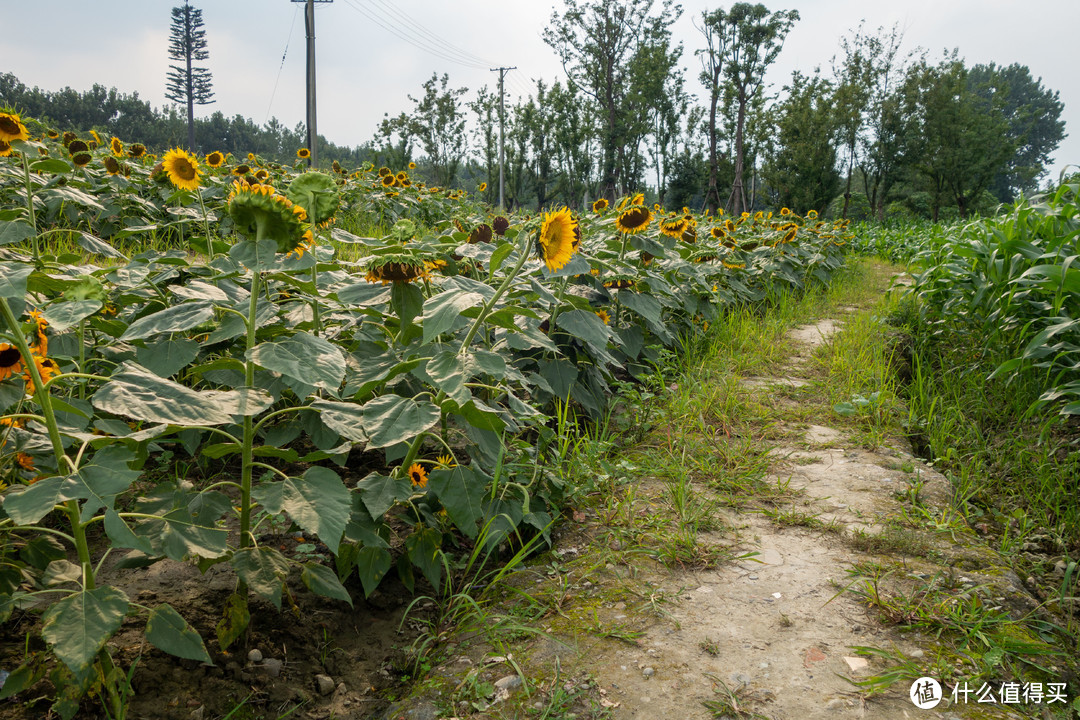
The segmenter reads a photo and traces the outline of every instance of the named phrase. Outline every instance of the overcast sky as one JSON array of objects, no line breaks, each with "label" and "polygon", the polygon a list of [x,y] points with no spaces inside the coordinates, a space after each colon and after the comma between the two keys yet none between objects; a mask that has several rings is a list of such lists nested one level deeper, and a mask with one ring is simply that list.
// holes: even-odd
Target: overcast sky
[{"label": "overcast sky", "polygon": [[[555,54],[542,40],[542,31],[563,0],[336,0],[316,5],[318,132],[339,145],[356,145],[372,139],[380,118],[412,109],[408,95],[418,96],[431,73],[448,73],[452,87],[468,87],[470,100],[480,86],[496,87],[497,75],[490,68],[516,66],[506,77],[510,96],[526,95],[539,77],[549,83],[564,76]],[[784,4],[767,3],[771,10],[796,8],[801,15],[768,77],[778,90],[796,69],[810,73],[816,65],[827,71],[841,37],[863,20],[868,30],[900,24],[906,49],[925,48],[934,61],[947,49],[957,48],[967,63],[1024,64],[1045,88],[1060,92],[1067,136],[1052,159],[1054,176],[1067,164],[1080,165],[1080,73],[1076,72],[1075,44],[1080,23],[1080,2],[1072,0],[900,0],[868,3],[864,0],[792,0]],[[66,86],[82,91],[97,83],[128,93],[135,92],[156,107],[164,106],[171,10],[180,0],[106,0],[89,6],[84,0],[50,0],[46,3],[4,0],[4,31],[0,38],[0,72],[12,72],[25,84],[55,91]],[[191,5],[202,10],[210,56],[201,64],[211,70],[216,103],[195,108],[200,117],[219,111],[230,117],[239,114],[261,123],[274,116],[291,128],[305,119],[305,46],[303,4],[282,0],[197,0]],[[674,40],[683,44],[688,90],[700,96],[699,66],[692,52],[704,43],[691,22],[722,3],[685,0],[683,15],[673,28]]]}]

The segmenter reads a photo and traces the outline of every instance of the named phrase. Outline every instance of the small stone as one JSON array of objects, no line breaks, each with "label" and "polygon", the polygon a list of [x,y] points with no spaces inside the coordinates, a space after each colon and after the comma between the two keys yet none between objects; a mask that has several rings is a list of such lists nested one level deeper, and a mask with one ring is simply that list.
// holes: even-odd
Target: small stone
[{"label": "small stone", "polygon": [[642,677],[649,678],[656,674],[654,668],[650,667],[645,667],[642,671]]},{"label": "small stone", "polygon": [[204,717],[205,707],[201,706],[191,712],[189,716],[190,720],[203,720]]},{"label": "small stone", "polygon": [[907,657],[914,659],[918,659],[924,657],[925,653],[922,649],[917,649],[909,653]]},{"label": "small stone", "polygon": [[758,579],[758,575],[754,574],[750,574],[748,577],[748,579],[752,580],[756,580]]},{"label": "small stone", "polygon": [[331,694],[335,688],[335,684],[332,678],[326,675],[320,674],[315,676],[315,680],[317,688],[320,694],[325,696]]},{"label": "small stone", "polygon": [[281,660],[273,658],[267,658],[262,663],[261,667],[264,672],[271,677],[279,677],[283,668],[283,663]]},{"label": "small stone", "polygon": [[347,686],[342,682],[336,686],[335,695],[340,696],[347,694]]},{"label": "small stone", "polygon": [[260,650],[256,649],[252,649],[248,654],[247,658],[249,662],[254,663],[259,663],[263,661],[263,656]]},{"label": "small stone", "polygon": [[833,698],[826,703],[825,708],[827,710],[838,710],[847,706],[844,700],[840,698]]},{"label": "small stone", "polygon": [[856,672],[866,668],[869,666],[869,662],[865,658],[857,657],[844,656],[843,659],[848,666],[851,672]]},{"label": "small stone", "polygon": [[518,688],[524,683],[520,676],[515,674],[516,675],[509,675],[501,678],[494,683],[494,685],[497,689],[509,691]]}]

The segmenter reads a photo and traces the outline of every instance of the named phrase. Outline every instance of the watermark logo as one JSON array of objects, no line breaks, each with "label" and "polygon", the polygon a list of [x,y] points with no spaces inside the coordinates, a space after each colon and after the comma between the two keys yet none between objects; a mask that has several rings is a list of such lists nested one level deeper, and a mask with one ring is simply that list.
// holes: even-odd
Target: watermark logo
[{"label": "watermark logo", "polygon": [[921,677],[914,681],[910,689],[909,695],[912,702],[915,706],[921,709],[931,709],[937,706],[941,702],[943,697],[942,688],[939,682],[933,678],[929,677]]}]

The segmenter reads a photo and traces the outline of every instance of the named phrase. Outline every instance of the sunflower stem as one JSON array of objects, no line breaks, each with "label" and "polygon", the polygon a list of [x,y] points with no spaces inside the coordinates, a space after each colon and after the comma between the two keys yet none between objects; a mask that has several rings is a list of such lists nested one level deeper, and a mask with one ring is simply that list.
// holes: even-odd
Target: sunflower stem
[{"label": "sunflower stem", "polygon": [[[317,337],[321,335],[322,328],[319,301],[319,295],[317,281],[318,277],[317,266],[318,261],[314,253],[314,246],[314,241],[311,249],[312,257],[315,262],[311,269],[311,280],[315,289],[312,296],[311,305],[313,314],[314,328],[314,335]],[[312,233],[313,240],[315,237],[315,227],[314,223],[309,223],[309,229]]]},{"label": "sunflower stem", "polygon": [[31,239],[32,249],[35,266],[40,269],[42,264],[41,260],[35,209],[32,182],[30,176],[28,154],[24,151],[20,153],[24,172],[24,183],[26,191],[26,202],[28,211],[29,221],[34,233]]},{"label": "sunflower stem", "polygon": [[207,246],[207,265],[215,258],[211,239],[208,218],[201,188],[195,189],[199,200],[203,220]]},{"label": "sunflower stem", "polygon": [[518,248],[519,256],[518,261],[496,291],[490,300],[485,302],[480,312],[463,340],[457,354],[465,354],[476,334],[496,304],[509,288],[528,258],[528,238]]},{"label": "sunflower stem", "polygon": [[[65,464],[71,471],[75,469],[70,459],[66,456],[49,392],[44,386],[40,373],[21,328],[10,307],[6,298],[0,298],[0,312],[12,334],[11,338],[18,349],[27,368],[34,390],[33,397],[40,405],[54,453],[58,471],[65,472]],[[94,589],[95,585],[94,573],[84,525],[81,521],[78,499],[71,499],[63,504],[64,511],[67,515],[83,574],[82,582],[86,589]]]}]

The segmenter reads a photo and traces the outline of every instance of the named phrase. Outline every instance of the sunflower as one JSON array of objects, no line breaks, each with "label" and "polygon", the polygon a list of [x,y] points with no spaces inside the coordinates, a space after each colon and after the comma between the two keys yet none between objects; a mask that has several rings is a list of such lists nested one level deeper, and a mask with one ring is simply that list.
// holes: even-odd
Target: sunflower
[{"label": "sunflower", "polygon": [[782,216],[787,216],[792,214],[792,211],[788,208],[787,207],[783,207],[780,212],[781,217]]},{"label": "sunflower", "polygon": [[240,164],[233,168],[232,173],[235,176],[242,177],[248,174],[251,169],[249,165],[245,164]]},{"label": "sunflower", "polygon": [[392,174],[389,174],[381,176],[380,184],[384,187],[393,187],[396,183],[396,178]]},{"label": "sunflower", "polygon": [[408,180],[408,174],[404,171],[400,171],[395,175],[396,179],[399,183]]},{"label": "sunflower", "polygon": [[47,130],[46,135],[49,139],[53,140],[57,140],[60,136],[58,131],[51,128]]},{"label": "sunflower", "polygon": [[0,157],[5,157],[10,156],[12,152],[12,148],[10,144],[6,141],[0,139]]},{"label": "sunflower", "polygon": [[610,324],[610,317],[606,310],[601,309],[594,312],[603,322],[606,325]]},{"label": "sunflower", "polygon": [[436,461],[440,467],[449,468],[456,467],[457,465],[452,455],[447,454],[445,455],[441,455],[436,458]]},{"label": "sunflower", "polygon": [[730,262],[725,260],[721,262],[724,268],[731,269],[743,269],[746,267],[745,263],[738,263]]},{"label": "sunflower", "polygon": [[121,171],[121,166],[114,156],[106,156],[103,162],[109,175],[118,175]]},{"label": "sunflower", "polygon": [[261,168],[255,172],[254,176],[256,180],[260,183],[266,183],[268,179],[269,181],[270,175],[269,171],[263,168]]},{"label": "sunflower", "polygon": [[23,470],[33,472],[37,469],[34,466],[34,460],[32,456],[22,452],[16,452],[16,462]]},{"label": "sunflower", "polygon": [[557,211],[545,213],[537,243],[537,250],[549,270],[553,272],[559,270],[567,264],[580,245],[580,232],[577,222],[568,208],[565,207]]},{"label": "sunflower", "polygon": [[122,156],[124,153],[123,143],[117,137],[113,136],[110,141],[110,150],[113,156],[118,157]]},{"label": "sunflower", "polygon": [[378,174],[381,178],[392,174],[392,172],[387,166],[383,166],[378,169]]},{"label": "sunflower", "polygon": [[633,205],[620,213],[615,223],[617,229],[625,233],[636,233],[646,229],[649,224],[653,219],[653,214],[645,207],[638,205]]},{"label": "sunflower", "polygon": [[635,281],[630,275],[614,275],[602,282],[604,287],[610,289],[627,289],[632,287],[635,285]]},{"label": "sunflower", "polygon": [[219,151],[214,151],[205,156],[205,161],[208,166],[214,168],[221,167],[225,161],[225,155]]},{"label": "sunflower", "polygon": [[93,137],[95,143],[98,147],[103,144],[103,142],[97,132],[93,130],[90,130],[90,133]]},{"label": "sunflower", "polygon": [[662,234],[676,239],[682,236],[689,224],[684,217],[668,218],[660,222],[659,227]]},{"label": "sunflower", "polygon": [[633,196],[630,205],[644,205],[644,193],[638,193]]},{"label": "sunflower", "polygon": [[508,218],[501,216],[496,216],[492,223],[494,233],[501,236],[504,236],[510,224]]},{"label": "sunflower", "polygon": [[[51,378],[60,373],[59,367],[55,361],[50,358],[34,353],[32,358],[37,368],[40,377],[43,384],[48,383]],[[32,377],[28,367],[23,374],[24,379],[28,386],[32,384]]]},{"label": "sunflower", "polygon": [[140,143],[134,143],[129,147],[128,151],[128,155],[133,158],[140,158],[146,153],[146,149],[144,145]]},{"label": "sunflower", "polygon": [[807,212],[806,218],[807,216],[807,219],[817,219],[818,215],[818,211],[812,209]]},{"label": "sunflower", "polygon": [[479,192],[485,192],[487,188],[487,183],[485,182],[481,182],[478,187],[477,190]]},{"label": "sunflower", "polygon": [[199,187],[199,179],[200,171],[196,158],[183,149],[175,148],[166,153],[163,160],[164,169],[171,183],[180,189],[195,190]]},{"label": "sunflower", "polygon": [[408,475],[413,487],[416,488],[426,488],[428,480],[427,473],[423,467],[417,463],[413,463],[408,469]]},{"label": "sunflower", "polygon": [[92,159],[92,155],[88,152],[81,152],[73,154],[72,158],[73,164],[78,167],[85,167]]},{"label": "sunflower", "polygon": [[726,234],[724,229],[720,227],[713,227],[710,231],[711,236],[715,239],[722,239],[726,237]]},{"label": "sunflower", "polygon": [[428,278],[431,265],[420,258],[411,255],[395,254],[380,256],[369,262],[365,279],[369,282],[380,282],[384,284],[395,283],[408,283],[420,279]]},{"label": "sunflower", "polygon": [[0,343],[0,382],[22,372],[23,368],[21,352],[16,347],[6,343]]},{"label": "sunflower", "polygon": [[789,243],[794,241],[797,235],[798,229],[798,225],[795,223],[787,223],[780,228],[784,233],[782,241],[784,243]]},{"label": "sunflower", "polygon": [[592,204],[592,208],[594,212],[598,214],[603,213],[607,209],[609,204],[607,198],[599,198]]},{"label": "sunflower", "polygon": [[311,152],[308,148],[302,147],[296,150],[296,154],[297,158],[302,159],[307,159],[311,157]]},{"label": "sunflower", "polygon": [[493,228],[485,222],[472,230],[467,238],[467,242],[471,244],[480,243],[490,243],[492,240]]},{"label": "sunflower", "polygon": [[88,144],[84,140],[75,139],[66,145],[71,154],[82,152],[86,152],[90,149]]},{"label": "sunflower", "polygon": [[69,145],[73,140],[77,139],[76,133],[69,131],[63,133],[62,139],[62,143],[65,147]]},{"label": "sunflower", "polygon": [[43,355],[47,354],[48,339],[44,332],[50,323],[41,315],[40,311],[34,310],[28,311],[33,325],[33,331],[35,335],[35,342],[31,347],[32,351]]},{"label": "sunflower", "polygon": [[228,210],[238,230],[252,239],[269,239],[277,242],[277,253],[290,253],[299,250],[306,240],[303,222],[307,220],[307,214],[303,207],[276,193],[271,186],[234,181],[233,189],[228,198]]},{"label": "sunflower", "polygon": [[409,162],[408,165],[408,169],[410,169],[411,170],[416,168],[416,163],[414,162]]}]

